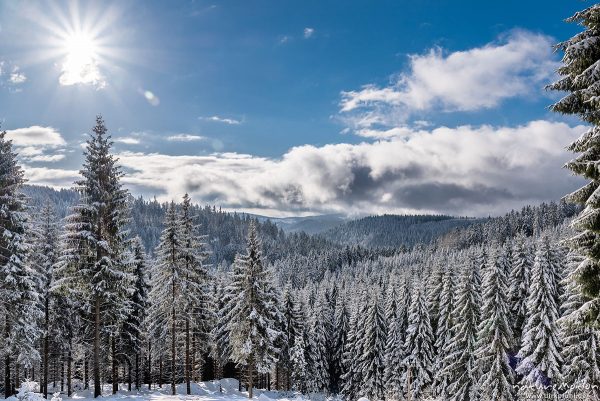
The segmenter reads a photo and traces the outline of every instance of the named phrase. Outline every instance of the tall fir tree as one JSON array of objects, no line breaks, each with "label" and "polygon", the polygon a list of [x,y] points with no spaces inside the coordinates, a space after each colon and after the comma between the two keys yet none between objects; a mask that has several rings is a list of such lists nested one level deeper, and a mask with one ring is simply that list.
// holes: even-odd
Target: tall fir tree
[{"label": "tall fir tree", "polygon": [[64,247],[58,266],[61,277],[61,285],[74,287],[84,297],[92,312],[90,317],[93,323],[93,357],[94,397],[101,395],[101,368],[100,363],[102,338],[109,337],[111,344],[113,394],[117,391],[117,366],[116,343],[129,307],[127,292],[134,278],[127,270],[125,254],[127,243],[125,226],[128,221],[129,209],[127,201],[128,193],[121,185],[122,171],[116,158],[111,154],[112,142],[102,117],[98,116],[90,137],[86,143],[84,166],[80,171],[82,178],[75,183],[80,199],[67,220],[63,237]]},{"label": "tall fir tree", "polygon": [[[191,200],[188,194],[184,194],[179,220],[180,238],[180,247],[178,256],[184,278],[181,290],[184,295],[185,305],[182,305],[182,313],[184,317],[185,331],[185,370],[186,392],[190,396],[193,365],[192,359],[197,355],[203,355],[209,349],[208,344],[212,323],[214,319],[210,295],[210,277],[205,265],[208,254],[205,242],[205,237],[199,235],[197,226],[192,215]],[[198,349],[191,350],[192,342]]]},{"label": "tall fir tree", "polygon": [[397,400],[401,395],[402,389],[401,372],[400,367],[403,360],[403,353],[404,339],[402,335],[402,324],[398,305],[397,286],[393,284],[389,288],[386,299],[385,312],[387,328],[386,336],[384,372],[384,377],[385,399]]},{"label": "tall fir tree", "polygon": [[559,79],[547,88],[568,93],[551,107],[553,111],[563,114],[577,115],[591,127],[568,147],[570,151],[580,154],[565,166],[575,174],[591,181],[566,197],[567,201],[584,205],[584,209],[572,223],[577,233],[569,242],[569,246],[585,258],[572,276],[579,281],[582,294],[589,298],[584,307],[586,311],[586,321],[597,323],[600,312],[600,253],[598,245],[600,241],[600,205],[599,196],[600,176],[597,172],[597,164],[600,157],[600,77],[596,67],[600,59],[600,47],[596,45],[600,38],[600,4],[595,4],[575,14],[566,21],[583,26],[583,31],[555,47],[563,52],[562,64],[558,69]]},{"label": "tall fir tree", "polygon": [[512,319],[511,318],[513,333],[517,343],[520,345],[523,331],[527,316],[527,307],[526,302],[529,294],[532,263],[531,252],[527,245],[524,235],[520,234],[514,242],[514,246],[512,254],[511,268],[509,282],[509,296]]},{"label": "tall fir tree", "polygon": [[[26,239],[27,222],[26,203],[22,190],[25,180],[23,171],[17,161],[17,155],[13,152],[12,144],[3,130],[0,134],[0,306],[1,332],[0,348],[4,358],[5,378],[4,389],[6,398],[12,395],[13,388],[18,386],[18,372],[20,363],[29,366],[40,357],[34,345],[39,335],[39,329],[36,323],[41,316],[38,301],[35,271],[26,263],[29,249]],[[14,386],[10,376],[11,362],[15,358],[16,363]]]},{"label": "tall fir tree", "polygon": [[557,276],[557,272],[562,268],[556,251],[550,243],[549,237],[544,236],[539,240],[531,276],[531,287],[529,296],[527,300],[527,320],[524,328],[522,344],[518,356],[521,359],[517,368],[518,373],[524,375],[524,382],[533,385],[535,389],[541,392],[556,390],[558,382],[562,360],[559,349],[560,348],[557,322],[560,312],[560,303]]},{"label": "tall fir tree", "polygon": [[468,401],[477,399],[477,382],[479,375],[475,353],[478,328],[480,320],[481,290],[481,280],[478,266],[475,258],[475,262],[468,261],[460,277],[460,282],[457,289],[455,306],[452,312],[453,320],[452,337],[444,349],[445,359],[444,368],[439,374],[445,377],[447,381],[445,392],[449,401]]},{"label": "tall fir tree", "polygon": [[264,267],[261,251],[261,245],[256,228],[256,224],[253,220],[249,227],[246,254],[238,257],[235,262],[236,266],[229,291],[238,296],[231,301],[227,318],[229,328],[232,360],[238,365],[248,367],[248,376],[249,399],[253,396],[253,384],[254,373],[268,373],[275,365],[279,351],[275,345],[277,339],[281,334],[276,323],[281,320],[274,297],[275,292],[272,283],[271,272]]},{"label": "tall fir tree", "polygon": [[384,396],[384,372],[385,362],[384,358],[386,335],[386,324],[379,297],[375,295],[371,297],[364,323],[365,327],[362,351],[358,356],[358,362],[362,375],[361,394],[371,400],[382,400]]},{"label": "tall fir tree", "polygon": [[420,283],[415,283],[413,287],[413,291],[411,303],[408,316],[408,325],[404,347],[406,354],[405,358],[403,362],[404,368],[403,381],[406,395],[413,399],[418,399],[423,396],[426,392],[430,392],[433,380],[434,348],[434,335],[430,320],[424,291]]},{"label": "tall fir tree", "polygon": [[561,319],[558,321],[560,338],[562,347],[561,354],[564,362],[561,372],[560,390],[564,390],[566,398],[577,399],[587,399],[596,401],[600,400],[600,333],[597,329],[585,324],[585,315],[582,315],[582,307],[586,301],[579,288],[580,284],[572,277],[578,265],[582,262],[583,258],[573,252],[568,255],[567,274],[564,280],[565,284],[565,292],[563,296]]},{"label": "tall fir tree", "polygon": [[[445,271],[440,297],[438,311],[438,321],[434,347],[435,351],[435,357],[434,372],[443,372],[448,361],[445,357],[451,341],[453,326],[454,294],[456,287],[454,269],[452,265],[456,262],[452,260],[449,267]],[[439,373],[435,376],[434,387],[434,392],[444,399],[448,397],[446,391],[448,384],[448,376]]]},{"label": "tall fir tree", "polygon": [[152,302],[152,306],[150,318],[150,331],[159,344],[170,343],[171,377],[171,394],[176,395],[176,374],[178,329],[182,314],[187,302],[182,291],[184,276],[181,266],[180,252],[182,248],[179,221],[175,204],[171,201],[165,217],[165,227],[162,233],[159,245],[156,250],[156,262],[152,269],[150,298]]},{"label": "tall fir tree", "polygon": [[508,299],[508,262],[503,251],[497,246],[492,248],[489,258],[489,262],[484,273],[482,289],[482,320],[479,326],[476,355],[478,368],[481,373],[478,383],[481,398],[498,401],[514,401],[514,375],[510,363],[510,354],[512,346],[512,332],[509,320]]}]

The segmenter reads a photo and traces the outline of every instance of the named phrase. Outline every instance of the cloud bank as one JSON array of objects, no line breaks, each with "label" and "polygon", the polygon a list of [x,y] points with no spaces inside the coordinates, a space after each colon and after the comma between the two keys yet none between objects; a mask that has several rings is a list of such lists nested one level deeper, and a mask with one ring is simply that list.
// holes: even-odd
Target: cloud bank
[{"label": "cloud bank", "polygon": [[445,213],[457,215],[483,216],[500,214],[528,203],[556,200],[576,188],[579,182],[560,167],[571,157],[563,148],[586,128],[582,126],[572,127],[565,124],[540,120],[518,127],[465,126],[412,131],[406,139],[396,138],[369,143],[328,145],[320,147],[306,145],[293,148],[280,158],[275,159],[234,153],[217,153],[205,156],[167,155],[158,153],[124,152],[117,155],[127,172],[124,182],[137,193],[158,194],[160,199],[178,199],[187,191],[196,201],[220,205],[226,208],[264,213],[270,215],[337,212],[361,214],[370,213]]}]

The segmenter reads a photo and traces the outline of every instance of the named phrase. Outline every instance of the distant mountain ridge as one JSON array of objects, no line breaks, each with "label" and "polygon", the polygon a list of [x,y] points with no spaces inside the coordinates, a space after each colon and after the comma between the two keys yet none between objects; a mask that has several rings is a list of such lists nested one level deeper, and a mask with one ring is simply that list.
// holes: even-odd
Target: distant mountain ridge
[{"label": "distant mountain ridge", "polygon": [[427,244],[431,243],[457,228],[463,228],[488,220],[481,218],[460,218],[444,215],[392,215],[386,214],[378,216],[370,216],[345,222],[320,234],[325,238],[333,242],[349,245],[360,245],[366,247],[392,248],[401,247],[410,248],[418,244]]}]

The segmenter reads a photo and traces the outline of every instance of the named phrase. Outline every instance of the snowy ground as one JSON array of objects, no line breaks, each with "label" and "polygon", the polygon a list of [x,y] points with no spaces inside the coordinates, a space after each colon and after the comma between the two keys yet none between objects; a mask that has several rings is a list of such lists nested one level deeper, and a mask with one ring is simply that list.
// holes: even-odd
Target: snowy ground
[{"label": "snowy ground", "polygon": [[[177,386],[177,395],[171,395],[170,384],[163,385],[162,389],[157,387],[149,391],[146,385],[139,391],[134,391],[128,392],[126,383],[120,386],[120,391],[113,395],[111,385],[106,385],[103,391],[102,401],[217,401],[243,401],[248,400],[248,394],[246,391],[238,392],[238,381],[235,379],[223,379],[219,381],[192,383],[191,388],[192,395],[186,395],[186,387],[184,383]],[[267,391],[259,389],[254,389],[253,394],[253,399],[260,401],[307,401],[308,397],[302,395],[298,393],[286,392]],[[89,390],[74,392],[73,398],[68,398],[65,394],[60,395],[63,401],[93,401],[93,392]],[[321,396],[313,396],[309,398],[313,401],[325,401],[325,397]],[[8,401],[18,401],[16,397],[11,397]],[[31,397],[28,401],[36,401],[35,397]]]}]

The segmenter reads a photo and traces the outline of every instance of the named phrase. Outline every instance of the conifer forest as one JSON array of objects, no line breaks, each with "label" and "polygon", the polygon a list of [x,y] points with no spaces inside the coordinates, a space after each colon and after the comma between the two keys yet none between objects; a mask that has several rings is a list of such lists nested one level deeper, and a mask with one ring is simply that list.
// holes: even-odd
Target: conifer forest
[{"label": "conifer forest", "polygon": [[[118,123],[106,111],[89,120],[85,140],[77,149],[76,181],[64,187],[35,180],[44,170],[33,166],[33,157],[44,157],[18,142],[23,139],[5,126],[0,133],[0,350],[1,394],[10,401],[129,399],[136,401],[240,401],[244,399],[314,401],[481,401],[600,400],[600,4],[587,3],[563,24],[574,30],[554,47],[554,59],[528,79],[548,78],[545,88],[552,100],[548,118],[562,118],[577,129],[573,141],[547,140],[557,151],[571,154],[561,173],[580,182],[579,189],[542,202],[514,202],[508,212],[464,212],[456,203],[435,213],[424,207],[422,212],[379,212],[297,215],[288,218],[263,216],[257,206],[236,208],[218,203],[219,197],[201,197],[195,184],[173,196],[153,181],[136,180],[136,170],[122,160],[144,154],[118,150],[122,144],[134,146],[152,134],[122,140]],[[379,114],[407,104],[420,82],[406,71],[394,88],[366,85],[359,91],[343,92],[343,111],[375,105],[366,117],[385,125]],[[86,52],[70,52],[62,68],[61,83],[92,84],[103,90],[99,61],[73,58]],[[477,50],[447,54],[440,48],[422,56],[411,55],[412,71],[437,62],[453,63],[503,46],[491,43]],[[319,26],[277,39],[279,47],[323,39]],[[474,110],[464,98],[440,98],[445,110]],[[305,202],[311,195],[290,185],[284,188],[290,205]],[[20,69],[0,61],[0,76],[23,84]],[[229,157],[226,170],[250,158],[256,163],[242,173],[247,181],[262,159],[243,156]],[[208,141],[200,136],[173,134],[168,141],[191,145]],[[363,124],[361,143],[346,146],[371,146],[375,128]],[[236,127],[247,121],[217,117],[202,117],[210,123]],[[325,182],[337,180],[334,173],[318,178],[314,170],[297,169],[296,174]],[[445,203],[440,184],[432,195],[418,201],[428,205]],[[505,196],[474,186],[481,211],[490,196]],[[495,88],[488,76],[486,109],[495,105]],[[395,196],[418,196],[406,189],[381,195],[383,205]],[[377,138],[378,144],[401,141],[391,129]],[[158,99],[152,92],[140,90],[149,107],[159,107]],[[539,155],[528,155],[545,169],[552,151]],[[264,189],[281,178],[274,172],[261,178]],[[268,159],[272,166],[292,160],[297,147],[280,159]],[[524,182],[533,173],[515,168],[510,174]],[[417,165],[412,173],[401,173],[404,181],[424,174]],[[382,151],[379,162],[406,156]],[[331,191],[351,198],[349,187],[341,185]],[[76,62],[86,64],[85,74],[71,71]],[[561,180],[555,177],[545,177],[544,190]],[[144,184],[156,189],[156,196],[137,190]],[[511,35],[504,61],[514,56]],[[362,179],[367,181],[377,174],[374,166]],[[241,198],[246,186],[232,183]],[[14,83],[0,84],[19,95]],[[435,136],[434,130],[409,135]],[[344,158],[331,156],[332,165]]]}]

